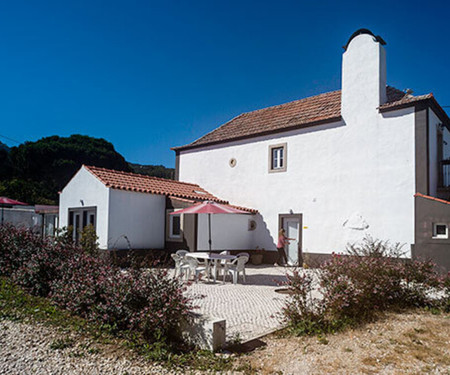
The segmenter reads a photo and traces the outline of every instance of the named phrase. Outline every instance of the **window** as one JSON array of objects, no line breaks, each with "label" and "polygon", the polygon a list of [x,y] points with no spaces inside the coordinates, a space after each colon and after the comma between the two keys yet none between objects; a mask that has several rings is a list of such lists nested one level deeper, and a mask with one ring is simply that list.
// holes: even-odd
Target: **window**
[{"label": "window", "polygon": [[181,215],[170,215],[170,235],[169,233],[170,238],[180,238],[181,236]]},{"label": "window", "polygon": [[282,172],[286,171],[287,163],[287,143],[269,146],[269,172]]},{"label": "window", "polygon": [[181,214],[175,214],[171,215],[172,212],[174,212],[174,209],[167,209],[166,212],[166,241],[171,242],[183,242],[183,218]]},{"label": "window", "polygon": [[448,237],[448,227],[446,224],[436,223],[434,224],[433,225],[433,238],[436,239],[447,239]]}]

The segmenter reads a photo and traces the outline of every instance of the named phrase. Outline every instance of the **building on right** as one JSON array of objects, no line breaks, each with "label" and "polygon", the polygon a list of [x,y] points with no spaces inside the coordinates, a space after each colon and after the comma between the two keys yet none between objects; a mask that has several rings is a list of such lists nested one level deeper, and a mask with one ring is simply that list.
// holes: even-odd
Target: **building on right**
[{"label": "building on right", "polygon": [[254,225],[253,246],[275,251],[278,231],[283,227],[287,232],[288,237],[295,238],[286,249],[290,263],[301,263],[305,253],[318,260],[326,259],[331,253],[344,251],[348,243],[356,243],[369,234],[375,238],[403,244],[407,257],[430,257],[444,270],[450,270],[450,119],[432,94],[416,95],[387,86],[385,40],[366,29],[360,29],[351,36],[344,47],[342,62],[342,86],[340,90],[241,114],[189,144],[173,148],[176,154],[176,178],[182,181],[199,184],[212,193],[236,204],[257,209],[259,213]]}]

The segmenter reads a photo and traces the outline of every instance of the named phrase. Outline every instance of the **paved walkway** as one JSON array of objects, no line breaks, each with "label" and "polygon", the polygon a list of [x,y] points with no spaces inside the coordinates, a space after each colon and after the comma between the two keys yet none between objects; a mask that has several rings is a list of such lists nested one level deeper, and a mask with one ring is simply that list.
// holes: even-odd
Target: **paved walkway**
[{"label": "paved walkway", "polygon": [[246,265],[246,280],[244,284],[240,276],[239,283],[235,285],[230,281],[231,277],[227,277],[227,282],[223,285],[221,276],[216,283],[201,281],[190,286],[187,293],[194,298],[195,305],[199,307],[196,312],[218,318],[222,318],[226,320],[227,341],[238,339],[244,341],[263,335],[281,327],[279,314],[285,303],[286,296],[274,291],[282,286],[278,284],[286,279],[285,274],[287,269],[283,267]]}]

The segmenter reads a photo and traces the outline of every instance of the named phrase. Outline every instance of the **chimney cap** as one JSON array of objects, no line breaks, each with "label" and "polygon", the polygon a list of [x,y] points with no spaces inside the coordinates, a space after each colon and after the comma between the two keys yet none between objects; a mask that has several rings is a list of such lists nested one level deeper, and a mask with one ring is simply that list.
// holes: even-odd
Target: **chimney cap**
[{"label": "chimney cap", "polygon": [[363,28],[361,28],[353,33],[347,42],[345,46],[343,46],[343,49],[346,51],[350,43],[355,37],[359,35],[366,34],[373,36],[375,41],[379,42],[382,45],[386,45],[386,43],[382,38],[381,36],[375,36],[370,30]]}]

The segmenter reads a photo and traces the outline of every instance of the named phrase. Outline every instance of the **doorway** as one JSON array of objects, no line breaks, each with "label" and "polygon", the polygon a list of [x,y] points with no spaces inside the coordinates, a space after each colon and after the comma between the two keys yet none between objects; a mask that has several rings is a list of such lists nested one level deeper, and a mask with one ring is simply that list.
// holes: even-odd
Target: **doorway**
[{"label": "doorway", "polygon": [[84,208],[70,208],[68,214],[68,226],[72,228],[72,237],[74,242],[78,243],[80,239],[81,233],[87,225],[92,225],[96,230],[96,207],[88,207]]},{"label": "doorway", "polygon": [[289,265],[296,266],[300,266],[303,264],[302,253],[302,214],[279,214],[279,229],[283,228],[286,233],[286,237],[295,239],[289,241],[290,243],[285,245],[285,250]]}]

